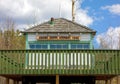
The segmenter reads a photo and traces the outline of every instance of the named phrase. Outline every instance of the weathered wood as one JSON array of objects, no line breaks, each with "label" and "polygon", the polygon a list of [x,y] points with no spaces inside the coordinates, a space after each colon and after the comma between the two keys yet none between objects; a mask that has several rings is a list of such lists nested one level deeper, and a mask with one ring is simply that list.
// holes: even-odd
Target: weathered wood
[{"label": "weathered wood", "polygon": [[109,75],[108,74],[112,75],[116,75],[120,74],[120,68],[119,70],[120,63],[119,65],[120,55],[120,50],[0,50],[0,74],[49,74],[53,75],[60,74],[77,75],[81,75],[92,74],[92,75],[96,74],[100,75],[99,74]]},{"label": "weathered wood", "polygon": [[59,84],[59,75],[56,75],[56,84]]},{"label": "weathered wood", "polygon": [[118,76],[117,77],[117,84],[119,84],[120,82],[120,75]]},{"label": "weathered wood", "polygon": [[9,80],[10,79],[6,78],[6,84],[9,84]]}]

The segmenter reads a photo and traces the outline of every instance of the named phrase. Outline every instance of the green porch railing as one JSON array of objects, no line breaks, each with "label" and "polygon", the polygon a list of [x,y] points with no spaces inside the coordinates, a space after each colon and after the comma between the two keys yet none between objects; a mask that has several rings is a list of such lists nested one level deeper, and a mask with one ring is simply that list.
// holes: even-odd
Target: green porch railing
[{"label": "green porch railing", "polygon": [[20,75],[28,74],[32,75],[33,74],[48,75],[46,74],[53,75],[58,74],[65,75],[63,74],[72,75],[87,75],[106,74],[115,75],[120,74],[120,50],[0,50],[0,75],[11,74],[22,74]]}]

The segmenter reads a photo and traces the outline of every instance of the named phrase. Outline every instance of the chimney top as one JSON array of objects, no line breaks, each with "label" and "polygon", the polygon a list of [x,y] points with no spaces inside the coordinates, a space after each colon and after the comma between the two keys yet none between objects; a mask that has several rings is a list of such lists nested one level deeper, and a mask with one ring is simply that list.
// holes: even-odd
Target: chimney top
[{"label": "chimney top", "polygon": [[55,18],[51,17],[50,24],[54,24],[54,19]]}]

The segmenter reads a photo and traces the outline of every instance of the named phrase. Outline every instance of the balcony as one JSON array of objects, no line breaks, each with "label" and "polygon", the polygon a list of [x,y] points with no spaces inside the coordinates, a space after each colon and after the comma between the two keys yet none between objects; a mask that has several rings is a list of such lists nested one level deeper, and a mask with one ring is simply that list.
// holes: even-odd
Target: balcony
[{"label": "balcony", "polygon": [[10,74],[8,75],[17,74],[25,75],[28,74],[44,74],[42,75],[48,74],[53,75],[57,74],[62,75],[66,74],[67,75],[105,75],[116,75],[120,74],[120,50],[0,50],[0,75]]}]

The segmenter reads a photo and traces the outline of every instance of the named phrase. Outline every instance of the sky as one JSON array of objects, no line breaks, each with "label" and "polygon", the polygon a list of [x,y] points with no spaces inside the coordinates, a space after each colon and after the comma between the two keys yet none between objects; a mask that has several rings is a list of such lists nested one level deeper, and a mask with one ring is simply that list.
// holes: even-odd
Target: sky
[{"label": "sky", "polygon": [[[31,25],[36,23],[37,24],[43,23],[44,22],[48,20],[52,17],[56,18],[60,18],[60,17],[69,19],[70,21],[71,19],[71,8],[72,10],[71,0],[0,0],[0,23],[1,23],[7,18],[11,18],[15,23],[17,28],[21,30],[28,28]],[[75,5],[75,21],[78,23],[86,26],[97,31],[96,35],[94,39],[94,44],[97,49],[99,45],[99,37],[103,35],[103,33],[108,33],[111,28],[115,31],[120,29],[120,0],[76,0]]]}]

